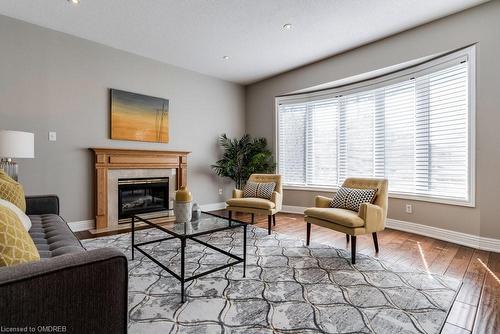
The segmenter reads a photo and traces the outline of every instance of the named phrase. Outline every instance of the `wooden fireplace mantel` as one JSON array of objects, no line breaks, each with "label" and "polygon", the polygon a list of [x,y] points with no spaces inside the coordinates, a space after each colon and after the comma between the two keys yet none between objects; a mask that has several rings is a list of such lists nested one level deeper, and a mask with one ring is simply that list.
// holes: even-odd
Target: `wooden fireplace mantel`
[{"label": "wooden fireplace mantel", "polygon": [[108,169],[176,169],[176,189],[187,184],[187,155],[191,152],[181,151],[140,150],[105,148],[89,148],[95,153],[95,165],[96,179],[95,192],[96,214],[96,230],[108,228]]}]

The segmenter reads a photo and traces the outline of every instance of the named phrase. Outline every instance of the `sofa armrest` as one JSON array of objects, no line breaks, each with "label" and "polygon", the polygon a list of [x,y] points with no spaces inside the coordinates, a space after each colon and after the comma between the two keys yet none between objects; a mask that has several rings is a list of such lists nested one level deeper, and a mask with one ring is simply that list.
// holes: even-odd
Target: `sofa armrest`
[{"label": "sofa armrest", "polygon": [[383,209],[379,206],[373,204],[367,203],[361,203],[359,211],[357,215],[365,221],[366,232],[370,233],[380,231],[385,228],[385,218],[383,215]]},{"label": "sofa armrest", "polygon": [[0,305],[0,325],[7,327],[19,327],[49,325],[65,326],[68,333],[127,333],[127,308],[128,270],[127,260],[124,254],[115,249],[108,248],[69,254],[35,262],[8,267],[0,267],[0,294],[2,301]]},{"label": "sofa armrest", "polygon": [[330,202],[331,204],[332,199],[327,197],[317,195],[315,199],[315,207],[320,208],[326,208],[330,207]]},{"label": "sofa armrest", "polygon": [[243,191],[239,189],[233,189],[232,196],[232,198],[243,198]]},{"label": "sofa armrest", "polygon": [[57,195],[41,195],[37,196],[26,196],[26,215],[53,214],[59,215],[59,199]]},{"label": "sofa armrest", "polygon": [[278,192],[275,191],[272,193],[271,200],[275,205],[275,209],[278,211],[280,211],[282,208],[282,195]]}]

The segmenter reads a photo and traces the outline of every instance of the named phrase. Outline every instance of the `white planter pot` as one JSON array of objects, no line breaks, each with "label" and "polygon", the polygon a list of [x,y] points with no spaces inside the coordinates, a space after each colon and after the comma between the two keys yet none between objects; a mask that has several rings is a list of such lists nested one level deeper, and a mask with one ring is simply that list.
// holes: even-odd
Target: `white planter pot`
[{"label": "white planter pot", "polygon": [[191,207],[192,203],[191,201],[188,202],[174,201],[173,205],[174,213],[176,220],[176,222],[183,223],[191,221],[192,215]]}]

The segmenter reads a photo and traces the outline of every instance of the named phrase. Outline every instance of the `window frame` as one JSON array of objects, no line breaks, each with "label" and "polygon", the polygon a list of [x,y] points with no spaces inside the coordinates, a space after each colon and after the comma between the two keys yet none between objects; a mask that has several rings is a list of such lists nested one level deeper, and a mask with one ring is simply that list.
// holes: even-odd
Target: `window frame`
[{"label": "window frame", "polygon": [[[281,102],[303,102],[352,93],[388,85],[393,82],[400,82],[411,78],[415,76],[433,72],[455,60],[467,58],[468,74],[468,126],[469,130],[468,147],[468,200],[458,200],[453,198],[393,192],[389,192],[389,198],[412,200],[453,205],[457,206],[476,207],[476,83],[476,46],[472,45],[426,61],[422,63],[369,79],[348,84],[316,91],[288,94],[275,97],[274,127],[275,131],[274,142],[275,158],[278,172],[279,170],[279,107]],[[282,187],[286,190],[298,190],[320,192],[336,192],[339,187],[331,186],[288,185],[284,183]]]}]

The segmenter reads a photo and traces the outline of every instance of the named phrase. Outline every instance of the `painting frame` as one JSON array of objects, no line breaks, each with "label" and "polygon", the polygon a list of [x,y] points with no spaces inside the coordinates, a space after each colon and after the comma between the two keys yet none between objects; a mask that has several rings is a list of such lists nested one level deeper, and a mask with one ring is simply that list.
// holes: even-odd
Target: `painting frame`
[{"label": "painting frame", "polygon": [[121,140],[160,143],[169,143],[169,100],[164,98],[147,95],[110,88],[110,138],[113,140]]}]

